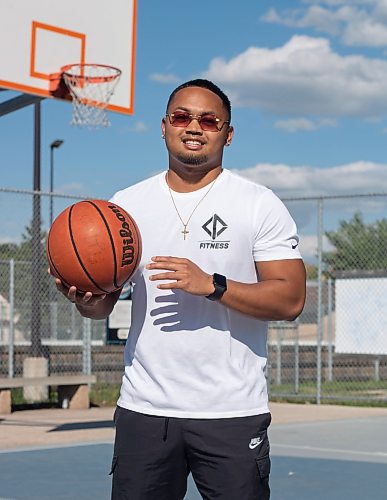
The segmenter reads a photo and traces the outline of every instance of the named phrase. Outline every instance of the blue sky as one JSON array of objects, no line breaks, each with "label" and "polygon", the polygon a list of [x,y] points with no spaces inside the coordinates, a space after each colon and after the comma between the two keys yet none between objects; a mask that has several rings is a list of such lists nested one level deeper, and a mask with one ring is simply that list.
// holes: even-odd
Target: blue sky
[{"label": "blue sky", "polygon": [[[196,77],[206,77],[216,82],[232,98],[235,133],[232,146],[225,151],[224,166],[270,187],[282,197],[381,192],[387,192],[387,0],[295,0],[291,1],[245,0],[239,3],[229,0],[199,0],[188,5],[176,0],[138,0],[135,94],[135,114],[131,116],[109,114],[112,125],[109,129],[93,131],[70,127],[71,105],[49,99],[42,102],[42,190],[49,190],[49,146],[54,139],[61,139],[65,142],[55,153],[55,191],[106,198],[117,190],[167,168],[167,156],[161,136],[160,123],[169,94],[180,82]],[[33,108],[30,107],[0,118],[0,138],[1,187],[24,189],[32,189],[33,139]],[[0,92],[0,102],[14,96],[13,92]],[[6,231],[1,236],[1,241],[14,236]]]}]

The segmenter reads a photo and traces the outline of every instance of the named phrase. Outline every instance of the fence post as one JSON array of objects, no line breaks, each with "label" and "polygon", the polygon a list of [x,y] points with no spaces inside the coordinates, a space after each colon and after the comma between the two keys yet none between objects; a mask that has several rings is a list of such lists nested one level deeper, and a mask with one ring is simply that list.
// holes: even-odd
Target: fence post
[{"label": "fence post", "polygon": [[299,394],[299,331],[298,320],[296,323],[295,331],[296,337],[294,343],[295,356],[294,360],[295,366],[294,368],[295,372],[295,378],[294,382],[295,386],[295,394]]},{"label": "fence post", "polygon": [[76,309],[75,305],[72,305],[71,308],[71,327],[70,325],[71,333],[70,338],[71,340],[76,339],[76,319],[75,312],[76,314]]},{"label": "fence post", "polygon": [[380,380],[380,361],[379,357],[376,357],[374,360],[374,381],[379,382]]},{"label": "fence post", "polygon": [[333,310],[332,299],[332,290],[333,282],[330,277],[328,280],[328,311],[327,326],[328,348],[328,380],[331,382],[333,379],[333,333],[332,314]]},{"label": "fence post", "polygon": [[83,318],[83,344],[82,342],[83,348],[83,374],[91,374],[91,318]]},{"label": "fence post", "polygon": [[282,380],[282,372],[281,374],[282,365],[281,367],[282,361],[282,334],[281,329],[277,326],[276,330],[277,336],[277,344],[276,363],[277,367],[276,374],[276,385],[280,387]]},{"label": "fence post", "polygon": [[321,405],[321,399],[322,363],[321,357],[322,335],[322,264],[322,257],[323,235],[323,199],[319,197],[318,202],[318,272],[318,299],[317,322],[317,380],[316,387],[317,391],[316,398],[316,403]]},{"label": "fence post", "polygon": [[9,340],[8,359],[8,377],[13,379],[14,373],[14,260],[13,258],[9,260],[10,268],[9,293],[9,335],[8,342]]},{"label": "fence post", "polygon": [[58,336],[58,303],[55,296],[54,286],[55,286],[53,281],[49,283],[48,291],[49,299],[49,315],[50,335],[51,340],[57,340]]}]

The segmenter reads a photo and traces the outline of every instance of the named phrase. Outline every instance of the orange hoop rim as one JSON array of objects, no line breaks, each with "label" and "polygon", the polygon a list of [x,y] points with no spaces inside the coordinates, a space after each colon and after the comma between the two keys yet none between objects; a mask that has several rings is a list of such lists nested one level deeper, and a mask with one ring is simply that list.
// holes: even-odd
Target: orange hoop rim
[{"label": "orange hoop rim", "polygon": [[[95,63],[75,63],[66,65],[61,68],[61,74],[76,81],[78,81],[82,84],[86,82],[90,84],[96,84],[110,82],[118,78],[123,73],[120,69],[116,67],[108,65]],[[94,76],[90,76],[82,74],[83,70],[89,67],[94,67],[108,69],[113,71],[113,74],[109,75]],[[81,74],[74,74],[70,69],[76,67],[80,68]]]}]

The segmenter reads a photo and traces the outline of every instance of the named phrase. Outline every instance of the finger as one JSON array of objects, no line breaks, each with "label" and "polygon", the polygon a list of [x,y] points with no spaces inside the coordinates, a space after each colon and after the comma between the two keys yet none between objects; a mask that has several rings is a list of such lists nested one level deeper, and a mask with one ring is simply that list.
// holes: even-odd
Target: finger
[{"label": "finger", "polygon": [[178,263],[187,262],[189,261],[185,258],[183,258],[168,256],[155,256],[150,259],[154,262],[163,262]]},{"label": "finger", "polygon": [[149,280],[152,281],[166,280],[170,280],[177,281],[183,278],[182,274],[175,272],[165,272],[167,273],[162,273],[156,274],[149,276]]},{"label": "finger", "polygon": [[56,286],[59,291],[64,294],[67,295],[68,291],[68,287],[65,286],[60,279],[56,278],[55,281]]},{"label": "finger", "polygon": [[86,292],[81,296],[79,297],[83,303],[86,303],[90,302],[93,298],[93,293],[91,292]]},{"label": "finger", "polygon": [[106,298],[106,294],[98,295],[91,292],[86,292],[82,295],[78,294],[77,298],[77,302],[86,305],[93,305],[97,303]]},{"label": "finger", "polygon": [[77,288],[75,286],[71,286],[68,290],[67,296],[70,301],[72,302],[76,302],[77,294]]},{"label": "finger", "polygon": [[177,271],[182,269],[185,267],[181,264],[175,263],[171,263],[164,261],[165,262],[153,263],[149,264],[145,267],[149,270],[162,269],[173,271]]},{"label": "finger", "polygon": [[180,283],[182,282],[173,281],[173,282],[161,284],[158,284],[157,287],[159,289],[179,289],[183,288],[183,285]]}]

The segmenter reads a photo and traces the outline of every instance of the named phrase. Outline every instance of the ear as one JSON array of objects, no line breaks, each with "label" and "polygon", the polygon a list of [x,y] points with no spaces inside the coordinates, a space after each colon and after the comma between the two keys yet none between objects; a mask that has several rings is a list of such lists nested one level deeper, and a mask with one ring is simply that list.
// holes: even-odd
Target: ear
[{"label": "ear", "polygon": [[234,132],[234,128],[231,126],[229,126],[227,133],[226,139],[225,140],[225,144],[226,146],[230,146],[233,136]]},{"label": "ear", "polygon": [[166,123],[165,118],[166,117],[162,118],[161,125],[162,136],[164,137],[165,135]]}]

